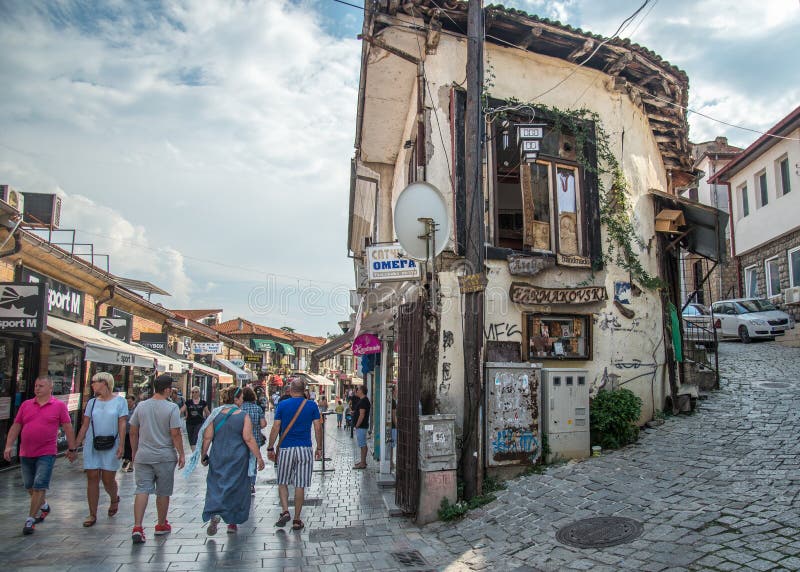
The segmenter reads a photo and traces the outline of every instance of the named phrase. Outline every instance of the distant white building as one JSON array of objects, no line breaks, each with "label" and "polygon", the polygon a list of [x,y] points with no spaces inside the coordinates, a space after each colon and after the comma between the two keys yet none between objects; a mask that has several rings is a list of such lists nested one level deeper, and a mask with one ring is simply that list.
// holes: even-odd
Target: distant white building
[{"label": "distant white building", "polygon": [[800,315],[800,105],[708,180],[711,185],[726,185],[729,191],[732,235],[732,250],[738,275],[738,295],[764,297],[783,305],[796,316]]}]

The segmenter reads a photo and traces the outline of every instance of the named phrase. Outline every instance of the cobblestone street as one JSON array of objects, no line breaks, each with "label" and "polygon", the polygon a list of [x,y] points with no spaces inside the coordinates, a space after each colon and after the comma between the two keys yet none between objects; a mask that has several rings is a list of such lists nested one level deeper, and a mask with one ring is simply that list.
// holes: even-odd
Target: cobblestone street
[{"label": "cobblestone street", "polygon": [[[170,516],[174,532],[166,537],[151,536],[156,509],[151,502],[145,522],[148,539],[144,546],[130,545],[132,474],[119,473],[123,508],[113,520],[105,516],[107,500],[101,502],[99,524],[87,530],[79,525],[85,515],[84,481],[78,461],[73,467],[60,458],[49,497],[54,511],[31,538],[20,535],[27,500],[17,469],[0,474],[1,496],[0,551],[8,569],[77,570],[249,570],[253,569],[318,571],[377,570],[646,570],[800,570],[800,444],[797,437],[800,420],[800,349],[784,348],[775,343],[743,344],[732,342],[720,344],[721,390],[700,401],[697,413],[668,418],[662,426],[643,431],[637,445],[585,461],[551,468],[542,473],[513,480],[495,501],[454,524],[437,523],[420,529],[402,517],[389,517],[375,481],[374,467],[364,472],[350,469],[356,449],[348,434],[328,422],[327,441],[336,471],[315,476],[307,496],[317,500],[303,512],[307,527],[301,534],[272,527],[279,512],[271,467],[260,476],[251,519],[236,534],[207,537],[201,523],[205,471],[199,469],[188,482],[178,476]],[[559,527],[579,519],[607,515],[627,516],[643,523],[644,533],[631,543],[601,549],[577,549],[559,543],[554,536]],[[768,387],[767,383],[786,383],[788,387]]]}]

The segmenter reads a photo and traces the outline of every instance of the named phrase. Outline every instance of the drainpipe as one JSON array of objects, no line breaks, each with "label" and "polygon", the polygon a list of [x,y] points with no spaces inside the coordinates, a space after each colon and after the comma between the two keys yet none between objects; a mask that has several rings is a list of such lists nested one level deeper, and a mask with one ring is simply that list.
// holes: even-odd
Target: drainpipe
[{"label": "drainpipe", "polygon": [[101,291],[101,297],[95,299],[94,324],[96,328],[99,320],[100,310],[100,306],[110,301],[114,297],[115,291],[115,285],[110,285],[103,289],[103,292],[109,291],[107,296],[103,296]]},{"label": "drainpipe", "polygon": [[[13,228],[9,233],[9,234],[0,246],[0,259],[11,254],[14,254],[20,250],[21,244],[19,238],[18,228],[23,221],[24,220],[20,217]],[[15,245],[10,251],[6,252],[1,250],[5,247],[13,235],[15,241]]]},{"label": "drainpipe", "polygon": [[741,296],[741,286],[742,282],[741,269],[741,264],[736,254],[735,235],[732,195],[731,185],[729,181],[722,183],[727,186],[730,228],[731,244],[731,255],[734,259],[736,271],[737,281],[736,285],[737,289],[736,295]]}]

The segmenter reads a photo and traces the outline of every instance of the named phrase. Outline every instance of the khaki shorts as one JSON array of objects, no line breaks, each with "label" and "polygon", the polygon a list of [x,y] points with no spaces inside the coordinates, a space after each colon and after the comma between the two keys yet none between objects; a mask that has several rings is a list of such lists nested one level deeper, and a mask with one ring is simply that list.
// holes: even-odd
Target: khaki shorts
[{"label": "khaki shorts", "polygon": [[135,494],[155,494],[158,496],[170,496],[173,494],[174,482],[174,474],[177,461],[169,461],[171,462],[149,463],[144,463],[134,462],[136,490]]}]

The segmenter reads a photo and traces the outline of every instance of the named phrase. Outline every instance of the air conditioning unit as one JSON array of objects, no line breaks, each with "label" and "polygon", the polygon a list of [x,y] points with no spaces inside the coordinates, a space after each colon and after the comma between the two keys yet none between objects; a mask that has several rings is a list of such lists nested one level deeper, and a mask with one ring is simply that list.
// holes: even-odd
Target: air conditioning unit
[{"label": "air conditioning unit", "polygon": [[795,287],[784,290],[784,303],[789,304],[796,304],[800,303],[800,286]]},{"label": "air conditioning unit", "polygon": [[24,202],[25,202],[23,193],[14,189],[8,185],[0,185],[0,199],[21,213],[24,211]]},{"label": "air conditioning unit", "polygon": [[43,228],[51,228],[55,229],[60,227],[60,221],[62,200],[61,197],[55,194],[23,193],[25,198],[23,216],[24,223],[29,226]]}]

